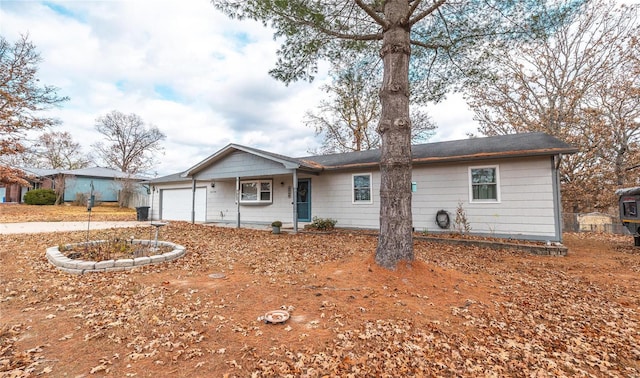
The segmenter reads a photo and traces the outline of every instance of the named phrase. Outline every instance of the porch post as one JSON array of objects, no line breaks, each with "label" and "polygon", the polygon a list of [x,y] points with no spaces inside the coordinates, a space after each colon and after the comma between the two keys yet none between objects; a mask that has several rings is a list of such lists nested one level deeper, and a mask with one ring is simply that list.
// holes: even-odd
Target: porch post
[{"label": "porch post", "polygon": [[298,233],[298,227],[297,206],[297,198],[298,186],[297,171],[295,168],[293,171],[293,189],[292,193],[293,215],[293,219],[294,233]]},{"label": "porch post", "polygon": [[240,228],[241,221],[240,216],[240,177],[236,177],[236,196],[237,216],[237,228]]},{"label": "porch post", "polygon": [[195,222],[195,206],[196,186],[196,181],[194,177],[192,180],[192,200],[191,223],[194,224]]}]

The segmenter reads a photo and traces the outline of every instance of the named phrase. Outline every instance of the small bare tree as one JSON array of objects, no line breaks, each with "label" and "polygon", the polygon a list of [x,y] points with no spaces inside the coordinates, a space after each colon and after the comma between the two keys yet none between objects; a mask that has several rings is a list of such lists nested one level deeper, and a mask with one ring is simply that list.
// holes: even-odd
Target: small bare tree
[{"label": "small bare tree", "polygon": [[456,215],[454,221],[454,229],[461,234],[469,233],[471,230],[471,226],[467,217],[466,211],[463,206],[463,204],[460,200],[456,209]]},{"label": "small bare tree", "polygon": [[55,204],[58,205],[64,203],[64,195],[66,187],[66,179],[72,176],[66,175],[66,177],[62,174],[57,174],[54,178],[53,180],[54,184],[54,188],[56,195],[56,200]]},{"label": "small bare tree", "polygon": [[167,137],[154,125],[147,127],[141,117],[135,114],[124,114],[115,110],[97,119],[96,130],[106,138],[106,143],[98,142],[92,145],[99,157],[108,167],[132,174],[141,173],[151,168],[154,164],[154,153],[164,151],[159,143]]},{"label": "small bare tree", "polygon": [[91,160],[87,155],[82,153],[81,145],[73,139],[72,135],[68,132],[58,132],[54,131],[40,135],[36,143],[33,147],[32,153],[36,155],[38,163],[38,167],[52,169],[65,169],[69,170],[85,168],[89,166]]},{"label": "small bare tree", "polygon": [[136,189],[136,182],[131,178],[122,178],[124,179],[115,180],[119,188],[119,192],[118,201],[119,207],[127,207],[131,206],[131,202],[134,197]]}]

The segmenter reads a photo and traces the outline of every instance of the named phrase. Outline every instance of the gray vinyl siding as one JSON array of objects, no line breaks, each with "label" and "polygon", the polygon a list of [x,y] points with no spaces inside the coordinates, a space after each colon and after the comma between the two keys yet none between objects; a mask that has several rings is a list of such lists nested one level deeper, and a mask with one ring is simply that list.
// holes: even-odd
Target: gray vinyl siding
[{"label": "gray vinyl siding", "polygon": [[[514,160],[503,160],[476,162],[472,164],[423,167],[414,167],[413,176],[418,185],[418,190],[413,196],[413,207],[414,227],[416,231],[441,232],[435,221],[437,210],[445,210],[449,212],[452,225],[455,219],[458,203],[461,202],[473,233],[519,238],[546,239],[554,240],[556,236],[552,174],[549,157]],[[469,167],[481,167],[483,166],[499,166],[499,178],[500,202],[470,202],[469,190]]]},{"label": "gray vinyl siding", "polygon": [[[265,180],[272,180],[272,203],[264,204],[240,204],[240,217],[241,223],[270,223],[275,220],[279,220],[285,223],[293,222],[293,208],[291,203],[292,199],[288,197],[288,187],[292,185],[292,170],[284,168],[283,164],[242,151],[235,151],[200,172],[196,176],[198,180],[210,180],[215,182],[215,188],[209,188],[207,195],[207,222],[220,222],[237,223],[238,211],[236,203],[236,180],[229,180],[230,177],[239,177],[241,181],[256,179]],[[225,181],[216,181],[218,179],[225,179]]]},{"label": "gray vinyl siding", "polygon": [[265,159],[261,157],[241,151],[236,151],[223,158],[219,161],[213,164],[197,174],[195,179],[202,180],[235,177],[261,177],[282,174],[290,174],[291,170],[286,168],[280,163]]},{"label": "gray vinyl siding", "polygon": [[[312,216],[316,216],[320,218],[331,218],[338,220],[337,227],[362,228],[379,228],[379,211],[380,199],[379,195],[380,181],[380,175],[378,171],[364,170],[341,172],[332,172],[312,178]],[[352,179],[353,174],[367,174],[372,173],[371,194],[373,200],[371,204],[367,204],[363,203],[357,204],[352,203],[352,192],[353,188]]]},{"label": "gray vinyl siding", "polygon": [[214,189],[210,187],[207,193],[207,222],[228,222],[235,223],[237,220],[237,209],[235,203],[235,181],[216,181]]},{"label": "gray vinyl siding", "polygon": [[[292,176],[278,176],[262,177],[261,180],[272,180],[272,203],[266,204],[240,204],[240,217],[241,223],[255,223],[257,224],[270,223],[276,220],[280,220],[284,223],[289,223],[293,222],[293,210],[292,199],[288,195],[289,191],[288,188],[292,186]],[[215,188],[210,188],[207,195],[207,222],[220,222],[237,223],[237,206],[235,202],[236,181],[215,181]],[[241,181],[246,180],[241,177]],[[293,187],[291,191],[293,197]]]},{"label": "gray vinyl siding", "polygon": [[[413,194],[412,203],[413,223],[416,231],[441,232],[435,222],[436,213],[440,210],[448,211],[453,225],[459,201],[467,215],[472,233],[519,238],[520,237],[544,240],[548,239],[555,240],[555,226],[552,177],[549,157],[514,160],[502,160],[475,162],[471,164],[456,164],[433,166],[413,166],[413,181],[417,183],[417,191]],[[380,176],[377,170],[359,170],[346,172],[327,172],[312,179],[312,216],[337,219],[339,227],[368,228],[379,228],[379,194]],[[499,166],[500,202],[477,203],[469,201],[469,167],[481,167],[484,166]],[[352,174],[372,173],[372,190],[373,204],[352,204]]]},{"label": "gray vinyl siding", "polygon": [[[413,165],[413,180],[418,185],[412,199],[413,224],[416,231],[440,232],[453,230],[440,230],[434,220],[439,209],[449,211],[452,227],[459,201],[467,215],[472,233],[508,237],[558,241],[554,204],[552,156],[514,159],[486,160],[453,164]],[[207,185],[207,222],[222,222],[237,223],[237,206],[235,202],[236,176],[241,180],[272,179],[272,204],[240,204],[240,223],[268,224],[275,220],[290,224],[293,220],[293,176],[291,170],[282,168],[282,164],[243,152],[234,152],[198,174],[198,186]],[[307,178],[311,179],[311,217],[337,219],[337,227],[379,229],[380,183],[380,174],[377,168],[342,171],[325,171],[317,175],[298,173],[298,179]],[[469,167],[481,167],[498,165],[500,202],[470,203]],[[352,203],[353,174],[372,174],[371,191],[372,203]],[[158,188],[191,188],[191,181],[181,183],[157,184],[151,210],[155,220],[159,207]],[[213,180],[216,187],[210,187]]]}]

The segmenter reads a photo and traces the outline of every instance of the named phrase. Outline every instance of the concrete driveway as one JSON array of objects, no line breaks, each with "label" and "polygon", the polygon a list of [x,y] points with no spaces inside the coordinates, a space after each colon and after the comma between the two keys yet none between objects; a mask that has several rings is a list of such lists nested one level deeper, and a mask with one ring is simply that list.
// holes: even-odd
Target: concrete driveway
[{"label": "concrete driveway", "polygon": [[86,230],[105,229],[117,227],[126,227],[149,226],[151,222],[129,221],[92,221],[89,226],[86,221],[76,221],[74,222],[36,222],[14,223],[0,223],[0,234],[14,234],[35,233],[58,232],[79,231]]}]

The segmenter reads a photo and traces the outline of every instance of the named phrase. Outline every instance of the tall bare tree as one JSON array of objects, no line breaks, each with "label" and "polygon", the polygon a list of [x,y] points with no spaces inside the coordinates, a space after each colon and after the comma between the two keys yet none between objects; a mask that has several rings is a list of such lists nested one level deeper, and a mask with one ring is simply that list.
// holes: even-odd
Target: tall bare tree
[{"label": "tall bare tree", "polygon": [[[355,65],[351,59],[346,63],[334,63],[332,82],[321,87],[329,97],[320,101],[317,112],[307,111],[305,118],[305,124],[315,129],[317,135],[323,135],[323,142],[318,153],[335,153],[368,150],[380,147],[381,139],[376,129],[381,113],[381,108],[378,94],[382,77],[378,61],[359,60]],[[421,143],[429,139],[436,127],[426,112],[416,107],[412,111],[411,117],[412,121],[411,137],[412,143]]]},{"label": "tall bare tree", "polygon": [[[27,35],[22,35],[13,45],[0,35],[0,157],[19,154],[25,150],[24,142],[29,131],[44,129],[58,123],[56,119],[43,115],[42,111],[68,100],[68,98],[58,96],[56,87],[41,84],[37,76],[39,63],[41,59],[34,46],[29,40]],[[5,164],[0,164],[0,181],[6,183],[15,183],[28,184],[21,178],[24,174],[20,170],[10,167]]]},{"label": "tall bare tree", "polygon": [[480,124],[480,132],[489,135],[542,131],[556,136],[580,148],[580,153],[565,158],[561,170],[565,208],[575,212],[607,209],[612,196],[602,196],[603,192],[613,192],[613,187],[624,183],[623,173],[628,165],[627,160],[638,140],[638,76],[631,73],[637,72],[639,23],[637,18],[639,6],[620,6],[613,0],[592,1],[572,23],[561,26],[546,39],[526,42],[511,50],[497,49],[491,57],[491,75],[469,88],[467,99]]},{"label": "tall bare tree", "polygon": [[640,183],[638,180],[629,176],[628,169],[640,165],[640,33],[640,23],[636,21],[637,27],[632,36],[617,39],[618,48],[615,68],[607,79],[596,83],[586,100],[586,125],[592,125],[591,133],[598,138],[597,142],[605,161],[611,163],[612,183],[617,186]]},{"label": "tall bare tree", "polygon": [[133,113],[127,115],[115,110],[104,116],[97,118],[95,129],[105,137],[107,143],[99,142],[92,144],[98,155],[107,166],[127,173],[135,174],[144,172],[154,166],[154,154],[164,151],[160,143],[167,137],[155,126],[151,125],[147,127],[141,117]]},{"label": "tall bare tree", "polygon": [[36,144],[31,147],[32,152],[37,158],[36,168],[61,169],[69,170],[89,167],[91,160],[87,155],[83,153],[80,143],[74,141],[72,135],[66,131],[59,132],[54,131],[40,135],[37,140]]},{"label": "tall bare tree", "polygon": [[[411,197],[411,141],[410,94],[419,100],[440,98],[449,86],[465,75],[472,74],[493,44],[506,43],[519,38],[535,38],[565,16],[567,11],[581,1],[569,1],[568,5],[549,0],[503,1],[469,0],[464,2],[440,0],[355,0],[351,1],[323,0],[312,1],[304,0],[212,0],[213,5],[232,17],[256,19],[274,28],[274,34],[283,40],[276,68],[270,71],[274,77],[287,83],[301,79],[314,79],[319,59],[342,60],[355,52],[368,51],[381,57],[383,69],[383,79],[379,93],[381,112],[377,129],[381,136],[380,231],[375,261],[382,266],[393,269],[400,260],[413,261],[413,251]],[[410,81],[424,83],[410,87]]]}]

